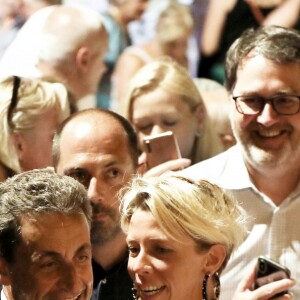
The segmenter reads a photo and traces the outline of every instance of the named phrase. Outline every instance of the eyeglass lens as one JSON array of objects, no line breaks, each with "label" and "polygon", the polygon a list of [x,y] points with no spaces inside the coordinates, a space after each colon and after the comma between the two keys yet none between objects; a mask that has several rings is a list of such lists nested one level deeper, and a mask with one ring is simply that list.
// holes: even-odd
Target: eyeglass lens
[{"label": "eyeglass lens", "polygon": [[273,108],[277,113],[286,115],[295,114],[300,111],[300,97],[291,95],[284,95],[282,96],[277,96],[270,99],[264,99],[260,97],[245,97],[247,96],[234,97],[236,102],[237,110],[244,114],[256,114],[261,112],[265,108],[266,103],[270,102]]}]

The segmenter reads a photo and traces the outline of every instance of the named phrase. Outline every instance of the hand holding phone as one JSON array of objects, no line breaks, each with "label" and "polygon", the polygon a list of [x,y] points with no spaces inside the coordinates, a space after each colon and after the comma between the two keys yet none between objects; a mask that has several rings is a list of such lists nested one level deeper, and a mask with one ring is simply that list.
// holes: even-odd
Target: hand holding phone
[{"label": "hand holding phone", "polygon": [[[279,270],[284,270],[284,274],[287,270],[287,274],[282,276],[284,277],[289,274],[288,269],[264,257],[260,257],[258,261],[253,263],[245,273],[243,277],[240,281],[231,300],[253,300],[264,299],[268,300],[273,299],[294,299],[292,295],[286,293],[289,289],[296,285],[296,281],[294,279],[283,279],[265,284],[266,282],[264,280],[264,284],[260,286],[256,285],[256,289],[254,289],[255,284],[254,283],[258,278],[262,278],[267,272],[272,274],[277,272],[271,272],[272,266],[269,270],[269,263],[279,265],[274,269]],[[283,294],[282,291],[285,291],[283,298],[281,295]],[[265,261],[267,265],[264,265]]]},{"label": "hand holding phone", "polygon": [[165,162],[176,159],[181,158],[179,147],[175,136],[172,131],[168,131],[163,133],[144,137],[143,143],[144,145],[144,150],[146,154],[146,158],[147,168],[150,169]]},{"label": "hand holding phone", "polygon": [[[256,289],[264,285],[272,282],[275,281],[287,278],[290,278],[290,270],[284,266],[283,266],[276,262],[266,257],[262,256],[260,256],[257,261],[256,274],[254,284],[254,289]],[[288,293],[288,291],[284,291],[274,296],[275,297],[281,296],[287,293]]]}]

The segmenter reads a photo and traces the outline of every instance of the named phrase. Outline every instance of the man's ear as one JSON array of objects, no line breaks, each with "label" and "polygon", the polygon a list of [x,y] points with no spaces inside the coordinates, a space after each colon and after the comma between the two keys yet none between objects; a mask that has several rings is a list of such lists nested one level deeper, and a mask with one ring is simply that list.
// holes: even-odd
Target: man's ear
[{"label": "man's ear", "polygon": [[211,247],[208,252],[207,255],[206,263],[204,269],[205,269],[205,273],[209,274],[213,274],[219,270],[223,263],[226,257],[226,251],[225,246],[220,244],[216,244]]},{"label": "man's ear", "polygon": [[3,285],[10,285],[11,283],[11,279],[9,273],[10,275],[7,264],[3,258],[0,258],[0,284]]},{"label": "man's ear", "polygon": [[86,70],[90,63],[91,59],[91,55],[90,50],[86,47],[82,47],[78,49],[76,55],[76,64],[79,69],[84,71],[85,70]]}]

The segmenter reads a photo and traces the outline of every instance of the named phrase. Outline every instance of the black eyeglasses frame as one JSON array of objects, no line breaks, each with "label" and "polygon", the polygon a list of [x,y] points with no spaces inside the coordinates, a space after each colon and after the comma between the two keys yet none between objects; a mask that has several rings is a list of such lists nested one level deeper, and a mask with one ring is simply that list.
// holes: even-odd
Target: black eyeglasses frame
[{"label": "black eyeglasses frame", "polygon": [[[277,95],[270,98],[265,98],[258,96],[249,96],[249,98],[255,98],[261,101],[262,104],[260,109],[257,112],[249,114],[243,112],[243,111],[239,105],[238,98],[244,97],[248,97],[246,96],[240,95],[242,96],[232,96],[232,98],[235,102],[236,109],[240,114],[247,115],[256,115],[260,114],[263,110],[266,104],[269,103],[271,104],[272,108],[277,114],[282,115],[293,115],[297,114],[300,110],[300,96],[296,95]],[[299,102],[298,100],[299,105],[298,106],[298,110],[292,113],[283,113],[277,110],[276,106],[273,101],[281,97],[293,97],[298,98]]]}]

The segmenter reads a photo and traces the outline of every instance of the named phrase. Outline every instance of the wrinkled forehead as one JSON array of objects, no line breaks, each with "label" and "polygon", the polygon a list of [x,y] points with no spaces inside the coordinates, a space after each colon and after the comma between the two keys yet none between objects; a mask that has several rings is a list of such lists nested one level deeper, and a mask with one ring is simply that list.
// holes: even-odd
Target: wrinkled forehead
[{"label": "wrinkled forehead", "polygon": [[82,118],[73,120],[68,124],[66,125],[61,134],[60,143],[60,160],[66,159],[71,155],[88,153],[91,155],[96,155],[99,157],[102,155],[109,155],[120,156],[120,159],[125,160],[130,157],[129,148],[129,142],[127,134],[122,126],[117,121],[112,118],[103,118],[95,119],[91,118]]},{"label": "wrinkled forehead", "polygon": [[72,139],[89,138],[93,137],[102,142],[106,137],[124,137],[126,140],[126,133],[124,129],[119,122],[112,117],[108,115],[103,114],[88,114],[86,115],[82,115],[77,117],[73,119],[67,124],[65,126],[61,134],[62,139],[68,137],[72,137]]}]

